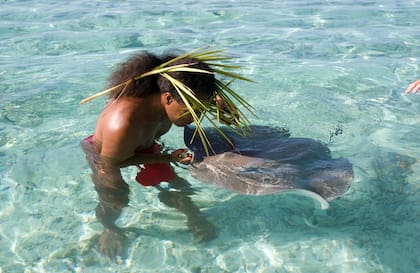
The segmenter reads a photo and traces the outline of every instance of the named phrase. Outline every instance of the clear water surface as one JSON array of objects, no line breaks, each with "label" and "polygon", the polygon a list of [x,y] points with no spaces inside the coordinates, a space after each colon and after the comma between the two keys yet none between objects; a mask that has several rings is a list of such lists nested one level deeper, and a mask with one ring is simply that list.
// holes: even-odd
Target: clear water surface
[{"label": "clear water surface", "polygon": [[[408,84],[419,78],[420,34],[420,2],[387,0],[263,1],[236,0],[181,1],[68,1],[0,0],[0,272],[332,272],[420,272],[420,180],[420,96],[402,94]],[[137,51],[144,50],[160,53],[173,49],[188,50],[208,45],[226,48],[244,68],[241,73],[256,80],[256,84],[238,83],[234,86],[255,106],[260,119],[251,119],[256,124],[288,127],[293,136],[309,137],[328,143],[334,157],[348,157],[354,165],[355,177],[351,190],[344,196],[332,202],[328,210],[322,211],[308,198],[287,194],[279,194],[260,197],[238,195],[192,179],[186,170],[178,170],[199,191],[191,198],[219,231],[218,238],[208,243],[198,243],[187,229],[185,215],[159,202],[156,189],[139,187],[133,180],[135,169],[124,169],[124,174],[131,187],[130,204],[118,222],[120,226],[137,230],[128,236],[131,241],[127,259],[119,264],[111,263],[96,252],[95,242],[102,229],[93,212],[98,198],[89,178],[89,169],[79,145],[81,139],[92,133],[97,116],[106,100],[99,99],[83,106],[78,105],[81,99],[103,89],[112,67]],[[181,129],[174,128],[164,139],[170,147],[183,147]]]}]

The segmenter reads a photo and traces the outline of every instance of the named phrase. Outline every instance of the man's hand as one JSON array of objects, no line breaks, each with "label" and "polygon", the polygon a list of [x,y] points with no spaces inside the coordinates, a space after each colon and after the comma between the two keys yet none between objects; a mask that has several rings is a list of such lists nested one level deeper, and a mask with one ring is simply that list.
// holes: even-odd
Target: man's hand
[{"label": "man's hand", "polygon": [[101,235],[98,242],[99,246],[99,252],[107,257],[116,263],[118,257],[124,259],[126,255],[126,238],[122,232],[115,231],[107,229],[106,228]]},{"label": "man's hand", "polygon": [[190,164],[193,158],[192,159],[192,154],[188,153],[188,149],[178,149],[171,153],[171,161],[176,163],[180,163],[186,165]]}]

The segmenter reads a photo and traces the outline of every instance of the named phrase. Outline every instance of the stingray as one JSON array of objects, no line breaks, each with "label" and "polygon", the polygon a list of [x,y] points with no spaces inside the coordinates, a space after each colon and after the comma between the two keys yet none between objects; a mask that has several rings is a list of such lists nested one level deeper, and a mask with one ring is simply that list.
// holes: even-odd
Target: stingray
[{"label": "stingray", "polygon": [[208,156],[199,137],[194,135],[195,126],[187,126],[184,130],[184,142],[194,155],[190,170],[193,177],[203,182],[210,183],[237,193],[249,195],[264,195],[282,192],[289,192],[304,195],[319,201],[322,209],[327,208],[329,202],[345,194],[349,188],[353,179],[353,171],[352,164],[346,158],[332,158],[329,148],[319,141],[309,138],[291,137],[287,129],[253,125],[246,137],[235,134],[228,128],[221,128],[232,142],[233,146],[213,128],[206,128],[206,134],[211,144],[211,148]]}]

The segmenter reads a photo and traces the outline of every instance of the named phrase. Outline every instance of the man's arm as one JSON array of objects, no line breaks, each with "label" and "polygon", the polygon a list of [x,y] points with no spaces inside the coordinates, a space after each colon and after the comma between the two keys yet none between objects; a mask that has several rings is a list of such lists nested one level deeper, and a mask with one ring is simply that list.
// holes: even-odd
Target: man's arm
[{"label": "man's arm", "polygon": [[413,93],[417,93],[420,89],[420,80],[418,80],[409,85],[407,89],[405,91],[406,94]]},{"label": "man's arm", "polygon": [[[136,153],[139,143],[138,138],[140,137],[139,132],[128,126],[123,125],[118,127],[112,127],[104,128],[103,135],[107,135],[107,137],[102,139],[101,156],[106,163],[121,168],[134,165],[154,163],[164,163],[177,162],[183,164],[189,164],[193,158],[189,155],[185,156],[187,149],[180,149],[176,150],[170,154],[160,153]],[[147,139],[151,136],[146,136],[143,138]]]},{"label": "man's arm", "polygon": [[127,206],[129,201],[129,186],[122,178],[120,168],[116,166],[109,165],[103,162],[99,166],[97,174],[92,175],[97,193],[98,193],[99,201],[96,211],[97,218],[102,223],[104,227],[111,230],[118,229],[115,225],[115,221],[119,216],[123,208]]},{"label": "man's arm", "polygon": [[99,251],[112,260],[115,260],[117,256],[124,257],[125,255],[126,247],[125,236],[121,229],[115,224],[115,222],[121,214],[123,208],[127,206],[129,201],[129,187],[122,178],[119,167],[112,166],[100,161],[97,167],[97,172],[94,171],[92,176],[99,198],[99,202],[96,208],[96,214],[97,218],[103,226],[104,230],[99,239]]},{"label": "man's arm", "polygon": [[190,164],[192,159],[192,155],[188,154],[187,155],[188,149],[178,149],[170,154],[160,153],[155,154],[145,153],[146,154],[139,153],[119,163],[119,165],[121,168],[133,165],[145,164],[156,163],[173,163]]}]

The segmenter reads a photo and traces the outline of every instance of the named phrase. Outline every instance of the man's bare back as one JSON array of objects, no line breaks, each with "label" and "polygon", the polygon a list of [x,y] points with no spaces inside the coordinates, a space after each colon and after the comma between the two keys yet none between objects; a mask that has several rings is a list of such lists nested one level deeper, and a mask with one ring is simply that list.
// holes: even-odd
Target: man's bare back
[{"label": "man's bare back", "polygon": [[152,145],[154,141],[167,132],[170,128],[172,124],[168,119],[164,110],[160,109],[160,94],[154,94],[145,98],[136,98],[134,97],[122,98],[117,101],[113,101],[109,102],[100,115],[95,129],[94,140],[97,145],[96,149],[98,154],[112,165],[125,166],[156,162],[168,162],[171,160],[167,156],[160,158],[136,156],[136,151],[148,148]]}]

